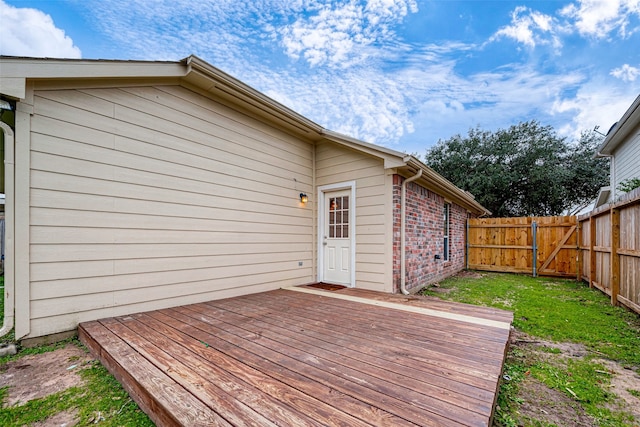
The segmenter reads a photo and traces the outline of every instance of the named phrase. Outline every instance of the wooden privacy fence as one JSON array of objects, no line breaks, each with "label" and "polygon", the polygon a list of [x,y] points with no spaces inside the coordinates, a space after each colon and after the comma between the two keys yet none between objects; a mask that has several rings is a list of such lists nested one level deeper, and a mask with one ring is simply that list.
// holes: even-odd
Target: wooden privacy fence
[{"label": "wooden privacy fence", "polygon": [[559,216],[555,217],[484,218],[467,220],[467,268],[478,270],[521,273],[536,275],[556,276],[577,278],[578,247],[577,218],[573,216]]},{"label": "wooden privacy fence", "polygon": [[591,287],[596,287],[611,297],[612,305],[622,304],[640,314],[640,188],[625,195],[619,202],[600,207],[589,214],[578,217],[580,232],[579,244],[582,262],[580,268],[580,278],[588,282]]}]

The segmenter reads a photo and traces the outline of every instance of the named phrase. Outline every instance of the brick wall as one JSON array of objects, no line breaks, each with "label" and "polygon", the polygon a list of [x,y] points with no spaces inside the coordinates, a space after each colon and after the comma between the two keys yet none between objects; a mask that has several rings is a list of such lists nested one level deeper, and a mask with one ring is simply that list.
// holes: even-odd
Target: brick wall
[{"label": "brick wall", "polygon": [[[448,262],[443,260],[444,209],[445,201],[443,197],[411,181],[407,186],[406,217],[406,287],[409,291],[417,290],[425,285],[433,283],[456,273],[465,267],[465,239],[467,212],[464,208],[452,203],[450,207],[450,249]],[[405,179],[399,175],[394,175],[393,182],[394,224],[393,251],[394,290],[400,293],[401,257],[400,243],[401,237],[401,184]],[[436,255],[440,255],[440,259],[435,259]]]}]

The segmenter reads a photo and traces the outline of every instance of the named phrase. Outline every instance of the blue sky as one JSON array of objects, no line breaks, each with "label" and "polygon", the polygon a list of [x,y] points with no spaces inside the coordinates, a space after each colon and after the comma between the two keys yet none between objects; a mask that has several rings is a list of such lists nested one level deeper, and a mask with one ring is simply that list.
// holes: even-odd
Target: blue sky
[{"label": "blue sky", "polygon": [[100,59],[180,60],[192,53],[329,129],[404,152],[421,154],[440,139],[466,133],[472,127],[494,130],[533,119],[554,127],[560,135],[575,140],[581,132],[599,126],[603,133],[621,116],[640,92],[640,0],[509,1],[451,0],[351,0],[337,1],[299,0],[174,0],[170,1],[94,0],[0,0],[0,53],[6,55]]}]

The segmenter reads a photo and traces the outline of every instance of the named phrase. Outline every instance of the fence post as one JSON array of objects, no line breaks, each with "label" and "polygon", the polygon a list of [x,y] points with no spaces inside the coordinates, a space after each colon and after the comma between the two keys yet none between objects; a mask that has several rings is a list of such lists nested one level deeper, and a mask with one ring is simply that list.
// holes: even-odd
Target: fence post
[{"label": "fence post", "polygon": [[590,239],[589,254],[590,258],[589,283],[589,287],[593,288],[596,277],[597,262],[595,249],[596,243],[597,232],[596,231],[596,220],[592,212],[589,219],[590,227]]},{"label": "fence post", "polygon": [[469,233],[470,225],[469,227],[470,218],[467,217],[466,223],[465,250],[465,267],[468,271],[469,267]]},{"label": "fence post", "polygon": [[611,208],[611,272],[610,270],[611,278],[610,283],[611,287],[611,305],[618,305],[618,300],[617,298],[619,293],[620,259],[618,254],[618,250],[620,246],[620,210],[617,208]]},{"label": "fence post", "polygon": [[532,267],[533,271],[533,277],[537,277],[537,224],[534,220],[531,225],[532,229],[532,241],[533,259],[533,263]]},{"label": "fence post", "polygon": [[576,257],[576,281],[581,282],[582,271],[583,255],[581,247],[582,245],[582,224],[576,216],[577,227],[576,230],[577,259]]}]

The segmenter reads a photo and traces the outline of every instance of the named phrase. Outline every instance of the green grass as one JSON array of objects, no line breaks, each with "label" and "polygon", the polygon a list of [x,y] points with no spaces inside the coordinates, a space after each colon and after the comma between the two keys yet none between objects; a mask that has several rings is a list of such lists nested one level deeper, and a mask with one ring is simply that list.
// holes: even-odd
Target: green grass
[{"label": "green grass", "polygon": [[567,342],[583,344],[588,350],[588,355],[582,358],[567,358],[559,357],[560,350],[551,346],[539,348],[537,352],[529,351],[522,347],[512,346],[507,357],[504,373],[512,380],[503,382],[498,399],[498,407],[495,417],[496,425],[513,426],[523,424],[545,426],[540,420],[520,419],[518,409],[522,399],[518,394],[518,386],[528,375],[576,402],[601,426],[627,426],[632,420],[631,416],[615,409],[618,398],[609,391],[610,376],[597,373],[607,371],[596,359],[610,359],[628,367],[640,367],[640,317],[622,308],[611,306],[607,296],[576,281],[503,274],[485,273],[482,278],[454,277],[440,283],[440,289],[437,293],[427,289],[423,293],[455,301],[506,309],[514,312],[513,327],[535,338],[556,342]]},{"label": "green grass", "polygon": [[[66,410],[77,410],[77,415],[79,419],[77,426],[86,426],[98,424],[102,426],[153,426],[152,422],[138,407],[131,399],[114,377],[101,365],[96,360],[79,372],[85,383],[80,387],[73,387],[62,392],[56,393],[43,398],[30,401],[24,405],[5,408],[0,409],[0,425],[8,427],[30,425],[35,422],[42,421],[53,415]],[[18,355],[0,358],[0,369],[9,361],[18,359],[27,354],[45,353],[62,347],[70,342],[77,346],[83,347],[76,339],[61,342],[54,345],[23,349]],[[0,403],[4,403],[7,393],[7,388],[3,386],[0,390]]]}]

